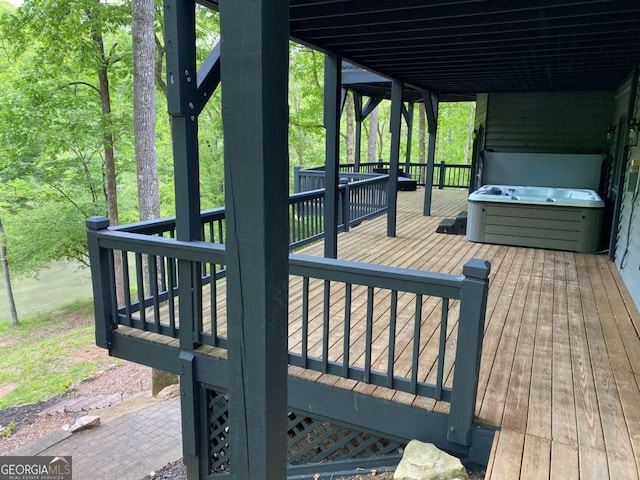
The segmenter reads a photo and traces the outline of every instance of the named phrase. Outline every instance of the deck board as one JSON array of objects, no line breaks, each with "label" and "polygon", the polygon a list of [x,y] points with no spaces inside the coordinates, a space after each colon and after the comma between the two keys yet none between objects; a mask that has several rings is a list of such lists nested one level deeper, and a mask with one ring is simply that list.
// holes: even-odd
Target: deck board
[{"label": "deck board", "polygon": [[[604,256],[467,242],[465,237],[434,233],[439,222],[465,209],[466,192],[433,190],[433,217],[422,216],[423,188],[415,192],[399,192],[397,237],[386,237],[386,216],[367,221],[338,237],[338,255],[341,259],[460,275],[464,263],[473,257],[488,259],[492,264],[476,410],[476,420],[503,427],[495,439],[486,480],[546,478],[555,479],[597,479],[640,478],[640,316],[613,263]],[[428,409],[446,411],[447,404],[382,387],[377,387],[291,367],[290,371],[315,381]],[[425,303],[420,347],[423,353],[419,378],[432,380],[439,336],[440,299],[428,299]],[[394,373],[407,375],[413,345],[412,302],[399,296]],[[388,369],[388,327],[382,326],[388,319],[389,294],[375,296],[374,311],[373,343],[371,362],[379,371]],[[322,349],[324,282],[313,282],[309,295],[309,352],[318,355]],[[332,360],[341,360],[343,352],[344,289],[332,289],[329,299],[331,310],[329,353]],[[289,348],[301,351],[300,310],[302,302],[301,280],[291,278],[289,319],[290,331]],[[444,373],[445,385],[451,385],[457,324],[458,302],[451,302]],[[365,364],[360,348],[365,339],[365,324],[354,319],[351,329],[350,356],[358,365]],[[353,312],[366,310],[366,288],[353,288]],[[323,256],[321,242],[300,250],[304,255]],[[223,283],[218,287],[219,311],[223,311],[225,289]],[[224,333],[227,321],[221,313],[219,321]]]},{"label": "deck board", "polygon": [[[589,479],[640,478],[640,339],[637,332],[640,317],[614,265],[604,256],[506,246],[473,244],[461,237],[433,233],[440,220],[434,207],[434,217],[421,217],[420,199],[399,195],[398,238],[384,238],[384,222],[373,221],[361,238],[357,227],[346,235],[354,237],[348,241],[339,240],[339,258],[458,274],[466,261],[474,256],[489,259],[492,264],[476,415],[479,420],[503,427],[492,452],[487,479],[498,480],[516,478]],[[437,408],[437,402],[414,397],[413,403],[424,408]],[[462,208],[458,205],[445,211],[444,215],[453,216]],[[388,246],[391,242],[406,255],[399,255]],[[394,399],[405,399],[407,394],[396,393]],[[439,192],[434,191],[434,205]],[[360,248],[368,244],[376,247]]]}]

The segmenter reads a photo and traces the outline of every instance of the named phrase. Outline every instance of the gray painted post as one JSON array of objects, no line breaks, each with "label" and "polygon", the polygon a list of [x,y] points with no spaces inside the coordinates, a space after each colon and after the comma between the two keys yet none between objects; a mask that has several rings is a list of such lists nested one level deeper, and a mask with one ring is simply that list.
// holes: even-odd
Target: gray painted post
[{"label": "gray painted post", "polygon": [[[167,87],[168,111],[170,115],[174,166],[174,179],[176,199],[176,236],[178,240],[191,241],[201,240],[198,135],[198,111],[202,109],[197,93],[197,79],[195,45],[195,0],[165,0],[164,11],[167,65]],[[201,305],[200,266],[190,261],[178,260],[178,304],[180,323],[179,335],[180,349],[187,354],[194,351],[194,325],[199,324],[198,317],[202,315]],[[204,421],[198,408],[194,376],[182,376],[180,384],[181,396],[183,458],[189,479],[199,480],[207,472],[201,472],[198,454],[207,455],[206,442],[199,443],[198,423]]]},{"label": "gray painted post", "polygon": [[232,479],[252,480],[285,479],[287,475],[287,362],[288,244],[288,187],[289,179],[288,156],[288,3],[274,0],[241,1],[220,1],[222,47],[221,58],[225,172],[226,186],[225,197],[227,221],[227,289],[230,444],[230,474]]},{"label": "gray painted post", "polygon": [[298,193],[301,191],[300,178],[300,173],[301,167],[299,166],[294,166],[294,193]]},{"label": "gray painted post", "polygon": [[473,259],[465,264],[463,268],[464,279],[461,291],[458,336],[456,348],[455,367],[447,434],[447,440],[463,445],[470,445],[471,431],[474,415],[483,339],[487,296],[491,263],[485,260]]},{"label": "gray painted post", "polygon": [[343,229],[344,232],[348,232],[350,227],[350,190],[348,177],[339,179],[339,184],[342,188],[339,189],[339,194],[341,198],[341,210],[342,222],[344,226]]},{"label": "gray painted post", "polygon": [[446,181],[446,165],[445,161],[441,161],[440,163],[439,178],[438,189],[443,189],[445,185]]},{"label": "gray painted post", "polygon": [[324,123],[326,135],[325,168],[325,197],[324,220],[325,231],[324,246],[324,256],[328,258],[337,258],[338,210],[339,142],[340,119],[341,105],[341,58],[332,54],[325,54],[324,81]]},{"label": "gray painted post", "polygon": [[438,115],[439,103],[437,94],[429,92],[423,92],[423,99],[427,116],[428,136],[427,168],[425,182],[425,195],[423,213],[424,216],[431,216],[431,207],[434,169],[436,140],[438,121]]},{"label": "gray painted post", "polygon": [[391,139],[389,178],[389,184],[387,222],[387,236],[392,237],[396,237],[397,207],[397,185],[400,150],[401,123],[402,117],[402,105],[403,83],[396,80],[392,80],[391,99],[391,117],[390,121]]},{"label": "gray painted post", "polygon": [[483,130],[482,125],[478,129],[474,130],[474,135],[472,147],[472,154],[468,193],[470,194],[474,192],[477,188],[476,187],[477,181],[476,176],[477,176],[480,158],[479,159],[480,145],[480,137]]},{"label": "gray painted post", "polygon": [[407,129],[407,143],[405,165],[405,170],[408,175],[410,173],[411,153],[412,135],[413,129],[414,107],[414,102],[410,102],[408,106],[406,117]]},{"label": "gray painted post", "polygon": [[98,239],[98,233],[110,227],[108,218],[100,216],[93,216],[86,219],[87,233],[87,245],[89,253],[93,293],[96,345],[100,347],[110,349],[112,342],[112,332],[116,327],[112,302],[112,293],[115,287],[114,280],[110,274],[110,256],[107,250],[100,249]]},{"label": "gray painted post", "polygon": [[355,138],[354,167],[354,173],[360,173],[361,151],[362,123],[363,119],[362,114],[362,96],[355,92],[353,92],[356,127]]}]

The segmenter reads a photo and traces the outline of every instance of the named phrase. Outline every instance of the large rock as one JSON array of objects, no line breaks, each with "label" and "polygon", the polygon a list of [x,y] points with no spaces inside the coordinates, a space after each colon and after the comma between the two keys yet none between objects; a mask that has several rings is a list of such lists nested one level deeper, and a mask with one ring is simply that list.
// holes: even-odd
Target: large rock
[{"label": "large rock", "polygon": [[432,444],[428,443],[424,443],[413,439],[407,446],[404,451],[403,457],[394,474],[394,480],[469,480],[469,477],[460,460],[440,450]]},{"label": "large rock", "polygon": [[180,395],[180,384],[173,384],[164,388],[157,394],[156,398],[159,400],[167,400],[176,397]]},{"label": "large rock", "polygon": [[66,431],[71,433],[75,433],[82,430],[98,427],[100,424],[100,416],[95,416],[85,415],[77,418],[73,424],[61,427]]}]

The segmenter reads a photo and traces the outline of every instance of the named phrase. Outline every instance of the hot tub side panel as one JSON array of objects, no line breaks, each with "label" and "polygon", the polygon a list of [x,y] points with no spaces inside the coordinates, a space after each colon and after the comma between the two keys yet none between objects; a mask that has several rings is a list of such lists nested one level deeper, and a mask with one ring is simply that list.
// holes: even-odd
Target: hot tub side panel
[{"label": "hot tub side panel", "polygon": [[593,252],[599,250],[599,243],[603,208],[558,207],[552,206],[468,201],[467,238],[471,241],[478,242],[581,252]]}]

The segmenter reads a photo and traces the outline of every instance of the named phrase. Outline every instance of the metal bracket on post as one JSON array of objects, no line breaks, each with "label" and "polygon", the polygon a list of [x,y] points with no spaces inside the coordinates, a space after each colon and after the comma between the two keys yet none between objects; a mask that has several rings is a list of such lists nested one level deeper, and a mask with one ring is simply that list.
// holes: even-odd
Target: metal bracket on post
[{"label": "metal bracket on post", "polygon": [[483,339],[488,287],[491,265],[489,261],[477,259],[472,259],[465,264],[463,268],[464,279],[461,291],[460,306],[460,313],[456,351],[454,376],[448,424],[447,439],[461,445],[469,445],[471,438],[471,428],[474,416]]},{"label": "metal bracket on post", "polygon": [[87,233],[87,242],[90,264],[92,281],[95,317],[95,329],[96,345],[103,348],[110,349],[112,344],[112,331],[118,326],[114,320],[114,312],[117,307],[115,297],[115,284],[109,251],[99,247],[98,232],[106,230],[109,226],[108,218],[101,216],[93,216],[86,219]]}]

